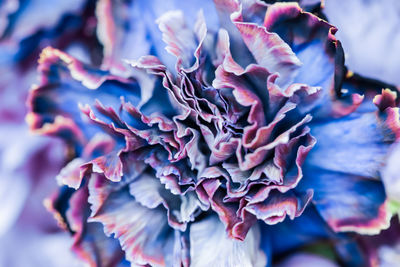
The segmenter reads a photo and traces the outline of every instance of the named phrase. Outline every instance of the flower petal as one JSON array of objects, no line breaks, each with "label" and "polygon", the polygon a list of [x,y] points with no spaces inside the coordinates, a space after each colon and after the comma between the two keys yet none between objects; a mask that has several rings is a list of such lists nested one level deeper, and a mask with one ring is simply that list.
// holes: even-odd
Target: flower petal
[{"label": "flower petal", "polygon": [[191,266],[195,267],[200,266],[241,266],[245,267],[256,266],[262,267],[266,265],[267,260],[265,254],[259,249],[260,239],[258,227],[252,227],[244,241],[233,240],[227,237],[223,226],[216,217],[210,217],[201,221],[193,223],[190,229],[190,246]]},{"label": "flower petal", "polygon": [[303,11],[297,3],[276,3],[269,7],[265,16],[264,25],[267,30],[278,34],[291,48],[302,63],[302,64],[293,82],[306,84],[310,86],[315,86],[322,87],[323,93],[318,102],[322,107],[318,112],[320,116],[332,116],[339,117],[350,113],[356,109],[361,102],[360,96],[356,94],[352,95],[342,95],[340,91],[345,73],[344,60],[344,53],[341,45],[334,35],[337,29],[329,23],[310,13]]},{"label": "flower petal", "polygon": [[[142,15],[137,2],[118,2],[107,0],[102,0],[97,2],[96,7],[96,16],[98,21],[97,28],[97,35],[100,41],[103,45],[103,50],[104,56],[103,63],[103,67],[108,68],[114,68],[115,71],[119,71],[123,73],[126,71],[122,61],[126,59],[133,60],[137,59],[141,56],[149,53],[151,45],[146,37],[147,32],[145,24],[140,21]],[[134,49],[130,48],[132,44],[137,44]]]},{"label": "flower petal", "polygon": [[168,261],[167,257],[172,257],[173,242],[167,237],[171,234],[166,227],[167,221],[165,216],[162,211],[155,209],[149,209],[144,207],[139,204],[125,191],[120,191],[109,196],[102,208],[95,216],[89,219],[90,222],[101,222],[104,226],[104,230],[107,235],[113,235],[120,240],[122,248],[126,254],[126,259],[135,265],[144,265],[149,264],[153,266],[163,266],[167,265]]},{"label": "flower petal", "polygon": [[268,197],[264,202],[246,205],[245,209],[246,211],[255,215],[259,219],[263,220],[266,224],[275,224],[283,221],[287,216],[292,220],[296,217],[300,216],[303,212],[308,203],[311,199],[313,194],[312,190],[309,190],[305,195],[298,197],[293,192],[289,192],[284,194],[274,191],[270,193]]},{"label": "flower petal", "polygon": [[163,35],[163,40],[167,45],[166,50],[177,58],[176,67],[179,72],[181,68],[188,72],[190,72],[199,67],[199,58],[202,44],[207,34],[207,28],[205,24],[205,19],[202,11],[199,11],[194,30],[189,29],[186,25],[183,13],[180,11],[172,11],[164,13],[164,14],[156,20]]},{"label": "flower petal", "polygon": [[333,35],[336,30],[333,26],[313,15],[302,10],[297,3],[276,3],[269,7],[265,16],[264,25],[268,31],[276,33],[282,38],[285,43],[289,44],[302,63],[300,71],[298,74],[296,82],[303,83],[313,86],[321,86],[326,90],[330,90],[334,72],[335,63],[334,59],[335,47],[334,47],[336,40]]},{"label": "flower petal", "polygon": [[82,146],[83,141],[94,135],[95,129],[84,121],[81,117],[81,112],[77,100],[84,104],[96,105],[96,98],[106,105],[113,106],[117,111],[121,103],[120,96],[125,96],[127,101],[138,104],[140,91],[137,85],[123,87],[120,82],[125,79],[110,75],[106,72],[97,70],[92,70],[76,59],[59,50],[48,47],[42,53],[39,65],[39,69],[41,73],[41,78],[40,85],[33,88],[30,93],[28,104],[30,111],[27,116],[27,120],[32,130],[37,130],[43,134],[58,135],[73,143],[77,143]]},{"label": "flower petal", "polygon": [[373,178],[379,177],[378,173],[381,167],[385,163],[385,158],[390,146],[385,137],[385,132],[376,117],[377,114],[371,113],[358,114],[340,119],[333,120],[327,123],[323,122],[311,125],[311,133],[318,141],[314,149],[309,154],[307,158],[306,164],[320,167],[329,170],[363,176]]},{"label": "flower petal", "polygon": [[240,32],[245,43],[259,65],[264,67],[272,73],[276,72],[280,74],[277,83],[278,85],[285,88],[293,82],[294,78],[297,74],[297,70],[301,64],[300,61],[290,47],[276,33],[270,32],[264,27],[253,24],[240,22],[234,22]]},{"label": "flower petal", "polygon": [[386,196],[383,184],[379,181],[372,180],[365,177],[345,173],[313,168],[303,168],[304,172],[304,176],[296,190],[305,190],[311,187],[314,191],[313,202],[320,213],[334,231],[353,231],[362,234],[376,234],[388,227],[391,215],[387,209]]},{"label": "flower petal", "polygon": [[329,239],[329,238],[333,238],[331,230],[318,213],[315,208],[310,205],[305,209],[303,214],[293,220],[286,220],[280,223],[273,225],[268,225],[261,222],[260,225],[262,236],[268,236],[273,245],[271,248],[274,254],[280,255],[289,251],[292,251],[307,244]]},{"label": "flower petal", "polygon": [[102,265],[107,265],[112,266],[117,264],[122,261],[124,254],[116,240],[106,236],[102,230],[101,224],[97,223],[87,223],[86,221],[89,215],[88,211],[89,207],[87,202],[88,194],[87,187],[83,187],[73,194],[69,200],[69,207],[66,213],[66,217],[72,231],[74,231],[74,242],[71,249],[82,259],[92,266],[101,264]]},{"label": "flower petal", "polygon": [[176,60],[173,56],[166,52],[165,48],[165,44],[162,40],[162,37],[160,31],[155,22],[157,18],[161,17],[165,13],[172,10],[184,10],[186,18],[192,18],[187,21],[190,28],[194,28],[196,15],[200,9],[207,10],[205,14],[205,21],[207,22],[208,28],[216,30],[218,23],[217,15],[212,1],[195,0],[189,2],[185,2],[174,0],[155,0],[150,2],[146,0],[141,0],[136,2],[139,6],[141,14],[141,21],[146,25],[147,29],[148,35],[155,50],[155,53],[170,70],[173,70]]}]

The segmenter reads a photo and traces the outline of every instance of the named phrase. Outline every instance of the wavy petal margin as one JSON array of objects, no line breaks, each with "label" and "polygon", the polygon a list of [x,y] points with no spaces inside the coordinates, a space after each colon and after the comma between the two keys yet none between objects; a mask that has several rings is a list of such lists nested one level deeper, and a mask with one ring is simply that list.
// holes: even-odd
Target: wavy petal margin
[{"label": "wavy petal margin", "polygon": [[259,249],[260,237],[258,228],[255,226],[250,230],[244,242],[228,238],[223,226],[216,217],[211,217],[202,221],[193,223],[190,229],[190,245],[191,266],[197,267],[204,266],[240,266],[251,267],[249,266],[261,267],[266,266],[267,260],[265,254]]}]

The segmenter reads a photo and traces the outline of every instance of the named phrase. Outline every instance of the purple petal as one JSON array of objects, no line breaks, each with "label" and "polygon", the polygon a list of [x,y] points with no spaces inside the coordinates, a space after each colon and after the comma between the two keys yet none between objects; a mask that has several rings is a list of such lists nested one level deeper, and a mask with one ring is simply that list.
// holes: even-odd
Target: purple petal
[{"label": "purple petal", "polygon": [[246,211],[255,215],[259,219],[263,221],[268,224],[275,224],[283,221],[287,216],[292,220],[296,217],[300,216],[303,212],[308,203],[311,199],[313,194],[311,189],[303,196],[299,197],[295,195],[291,192],[283,194],[275,192],[271,192],[268,197],[264,202],[246,205],[245,209]]},{"label": "purple petal", "polygon": [[276,72],[279,73],[279,79],[277,80],[277,84],[285,88],[290,84],[291,84],[301,63],[288,45],[275,33],[270,32],[262,26],[258,26],[253,24],[240,22],[234,22],[240,32],[245,43],[259,65],[264,67],[272,73]]},{"label": "purple petal", "polygon": [[80,158],[75,158],[64,167],[57,176],[56,178],[59,184],[63,184],[67,185],[72,188],[77,189],[80,187],[83,178],[81,175],[80,168],[84,163],[84,161]]}]

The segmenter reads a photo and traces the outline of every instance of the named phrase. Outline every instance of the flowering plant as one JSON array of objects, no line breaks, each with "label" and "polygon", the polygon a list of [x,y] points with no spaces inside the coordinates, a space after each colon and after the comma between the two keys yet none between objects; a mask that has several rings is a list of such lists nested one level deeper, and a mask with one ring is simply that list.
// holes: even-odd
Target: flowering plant
[{"label": "flowering plant", "polygon": [[91,266],[111,266],[129,263],[133,266],[268,266],[281,254],[307,243],[323,239],[336,248],[335,260],[351,265],[363,265],[369,259],[346,256],[357,245],[348,232],[364,235],[376,234],[389,227],[391,214],[381,177],[392,148],[400,137],[398,102],[394,91],[386,88],[379,93],[369,88],[363,88],[345,67],[342,46],[335,36],[336,28],[296,3],[279,3],[269,4],[255,0],[245,1],[225,0],[205,1],[188,1],[179,6],[182,10],[167,10],[157,1],[117,2],[102,0],[97,3],[98,37],[103,46],[103,61],[100,69],[90,66],[60,50],[49,47],[43,50],[39,60],[39,84],[32,87],[28,101],[29,112],[26,118],[31,129],[37,133],[61,137],[69,147],[69,162],[57,176],[58,182],[64,186],[46,202],[47,208],[54,213],[61,226],[70,231],[74,238],[73,250]]}]

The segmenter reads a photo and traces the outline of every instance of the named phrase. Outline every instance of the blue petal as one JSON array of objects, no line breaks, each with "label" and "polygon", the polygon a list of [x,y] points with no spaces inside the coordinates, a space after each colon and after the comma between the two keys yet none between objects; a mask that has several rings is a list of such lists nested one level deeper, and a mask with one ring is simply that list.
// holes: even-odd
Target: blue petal
[{"label": "blue petal", "polygon": [[365,177],[353,175],[341,172],[330,171],[322,169],[307,167],[303,168],[304,176],[296,190],[305,190],[313,187],[314,193],[313,202],[321,215],[334,231],[350,231],[357,232],[361,234],[376,234],[389,226],[390,215],[387,211],[386,206],[386,196],[383,184],[379,181],[369,179]]},{"label": "blue petal", "polygon": [[338,172],[342,172],[376,179],[379,175],[378,173],[385,161],[385,157],[389,149],[390,144],[384,141],[384,133],[376,118],[376,113],[370,113],[358,114],[326,122],[318,122],[311,124],[311,134],[317,139],[317,143],[314,148],[310,151],[305,164]]},{"label": "blue petal", "polygon": [[[308,243],[326,239],[331,236],[331,231],[315,209],[314,207],[310,206],[304,212],[301,216],[292,220],[287,219],[281,223],[272,226],[260,223],[262,235],[263,237],[262,246],[265,252],[272,250],[273,255],[281,254],[300,247],[303,245]],[[269,238],[269,243],[263,239]]]},{"label": "blue petal", "polygon": [[[112,120],[98,108],[93,108],[99,105],[106,107],[111,107],[116,113],[120,109],[121,103],[121,97],[124,97],[124,101],[132,103],[134,105],[138,104],[140,100],[140,86],[135,82],[125,83],[118,78],[104,71],[90,69],[77,60],[58,50],[50,48],[46,48],[42,53],[39,69],[41,70],[41,82],[39,87],[33,89],[28,100],[28,104],[30,108],[30,113],[27,117],[31,128],[35,130],[39,129],[46,130],[44,126],[47,124],[57,125],[60,129],[52,130],[66,139],[72,139],[71,135],[78,135],[77,132],[84,136],[76,139],[90,139],[97,131],[97,127],[87,123],[88,118],[84,117],[80,109],[79,104],[86,105],[85,110],[96,111],[95,116],[106,123],[116,122]],[[65,119],[72,119],[74,126],[69,125],[69,127],[74,129],[71,133],[59,125],[66,124]],[[134,126],[134,122],[127,120],[128,124],[130,121]]]}]

